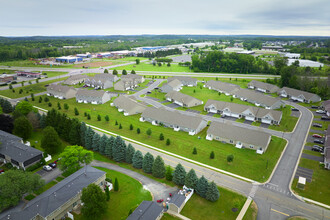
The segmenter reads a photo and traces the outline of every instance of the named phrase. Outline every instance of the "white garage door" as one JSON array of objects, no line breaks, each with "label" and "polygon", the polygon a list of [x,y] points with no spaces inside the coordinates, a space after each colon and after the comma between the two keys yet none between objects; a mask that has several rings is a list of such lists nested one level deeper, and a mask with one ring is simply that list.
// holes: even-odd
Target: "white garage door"
[{"label": "white garage door", "polygon": [[239,114],[233,113],[232,112],[231,117],[239,118]]},{"label": "white garage door", "polygon": [[261,121],[262,123],[271,124],[271,119],[262,119]]},{"label": "white garage door", "polygon": [[217,113],[217,110],[215,109],[209,109],[209,112],[213,113]]},{"label": "white garage door", "polygon": [[249,121],[254,121],[255,118],[252,116],[246,116],[245,119]]}]

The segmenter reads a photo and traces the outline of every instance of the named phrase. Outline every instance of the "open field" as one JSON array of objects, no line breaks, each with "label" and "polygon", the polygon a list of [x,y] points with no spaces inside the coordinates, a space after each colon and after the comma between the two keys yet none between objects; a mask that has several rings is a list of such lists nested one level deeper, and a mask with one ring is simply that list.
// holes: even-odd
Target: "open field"
[{"label": "open field", "polygon": [[[47,87],[44,86],[55,82],[62,81],[68,78],[69,77],[64,77],[66,78],[63,78],[51,80],[44,82],[37,83],[29,85],[28,82],[25,82],[23,87],[14,88],[15,93],[13,91],[9,89],[5,90],[0,90],[0,95],[1,95],[14,99],[27,96],[30,96],[31,93],[35,94],[43,92],[47,90]],[[18,92],[22,89],[23,90],[21,94]]]},{"label": "open field", "polygon": [[[116,108],[109,105],[109,102],[102,105],[96,105],[80,103],[76,103],[75,99],[64,100],[60,100],[50,97],[50,101],[55,108],[57,102],[69,104],[69,110],[59,110],[71,117],[77,117],[78,119],[87,123],[113,132],[153,146],[167,151],[172,152],[197,161],[258,181],[263,182],[268,178],[278,159],[286,143],[287,142],[277,137],[272,137],[272,140],[266,152],[262,155],[256,154],[255,151],[247,149],[237,149],[232,145],[214,141],[209,141],[205,139],[206,135],[206,128],[197,135],[191,136],[184,132],[176,132],[172,129],[158,126],[153,126],[149,123],[139,121],[140,115],[126,116],[118,112]],[[37,98],[32,104],[45,109],[51,109],[46,102],[38,103]],[[165,139],[169,138],[171,141],[171,145],[167,146],[164,141],[159,140],[160,133],[164,133]],[[230,164],[227,163],[226,156],[232,153],[235,157],[234,162]],[[151,127],[152,133],[151,137],[146,136],[146,130]],[[210,151],[215,151],[215,159],[209,159]],[[73,110],[76,106],[81,115],[75,116]],[[83,113],[85,112],[91,115],[91,120],[87,120]],[[192,153],[193,147],[197,147],[198,155],[193,155]],[[104,120],[105,115],[110,115],[110,123]],[[122,125],[122,129],[115,125],[115,120]],[[135,130],[140,127],[141,134],[137,135]],[[98,113],[102,117],[102,121],[97,121]],[[131,123],[135,129],[132,130],[128,129]],[[199,135],[201,138],[197,139]]]},{"label": "open field", "polygon": [[[224,220],[231,219],[235,220],[238,215],[245,202],[246,198],[244,196],[223,188],[218,188],[220,193],[220,198],[215,202],[211,202],[201,197],[195,193],[187,203],[183,209],[180,214],[181,214],[191,219],[201,219],[201,216],[205,220],[223,219]],[[236,207],[237,211],[235,213],[231,210]]]},{"label": "open field", "polygon": [[243,220],[256,220],[257,218],[258,207],[257,206],[255,202],[253,200],[250,205],[243,218]]},{"label": "open field", "polygon": [[298,179],[294,179],[292,185],[292,189],[298,194],[302,196],[325,204],[330,205],[330,194],[329,185],[330,179],[329,170],[327,170],[320,166],[319,162],[303,158],[301,158],[298,166],[314,170],[311,183],[306,182],[305,189],[303,190],[297,188],[297,185]]},{"label": "open field", "polygon": [[120,70],[127,69],[125,70],[130,71],[134,69],[136,71],[146,71],[165,72],[191,72],[193,71],[188,68],[190,67],[186,67],[180,66],[176,64],[171,64],[171,66],[169,67],[165,64],[166,65],[158,66],[159,65],[154,66],[153,64],[147,63],[143,62],[145,63],[135,64],[131,64],[129,65],[112,68],[110,69],[115,69]]},{"label": "open field", "polygon": [[98,62],[93,62],[85,63],[75,64],[74,67],[81,68],[85,67],[94,68],[98,67],[107,66],[113,65],[113,62],[111,61],[96,61]]}]

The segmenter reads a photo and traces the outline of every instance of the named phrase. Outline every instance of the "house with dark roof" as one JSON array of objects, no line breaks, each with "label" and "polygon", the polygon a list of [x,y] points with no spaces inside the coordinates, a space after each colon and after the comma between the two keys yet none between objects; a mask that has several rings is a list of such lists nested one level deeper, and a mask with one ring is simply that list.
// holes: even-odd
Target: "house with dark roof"
[{"label": "house with dark roof", "polygon": [[160,125],[174,129],[174,131],[182,131],[187,132],[190,134],[188,135],[193,135],[197,134],[203,129],[207,126],[207,121],[198,116],[193,116],[185,115],[175,110],[171,111],[163,108],[162,108],[149,107],[145,109],[141,115],[140,121],[144,122],[145,121],[152,123],[154,125]]},{"label": "house with dark roof", "polygon": [[190,77],[186,76],[173,76],[175,77],[170,77],[166,80],[169,82],[173,81],[174,80],[179,80],[183,86],[185,86],[192,87],[197,86],[197,79],[195,78]]},{"label": "house with dark roof", "polygon": [[208,88],[212,90],[219,91],[217,92],[223,93],[228,96],[233,94],[241,88],[237,85],[229,83],[221,82],[222,81],[209,80],[209,81],[205,83],[204,87]]},{"label": "house with dark roof", "polygon": [[35,164],[41,160],[43,156],[43,152],[39,150],[24,144],[22,138],[16,136],[1,130],[0,131],[0,162],[9,163],[11,163],[13,166],[24,170],[30,166],[34,164]]},{"label": "house with dark roof", "polygon": [[54,96],[55,98],[64,99],[68,99],[73,98],[76,96],[77,90],[74,88],[69,86],[65,86],[57,84],[52,84],[47,87],[47,95],[50,96]]},{"label": "house with dark roof", "polygon": [[261,154],[266,151],[271,140],[271,135],[261,131],[252,130],[236,126],[229,123],[222,123],[213,121],[207,131],[206,140],[215,140],[219,141],[223,143],[228,143],[234,145],[238,148],[246,148],[256,150],[257,153]]},{"label": "house with dark roof", "polygon": [[182,84],[179,80],[175,79],[165,84],[160,88],[161,92],[166,93],[168,93],[172,91],[180,91],[182,88]]},{"label": "house with dark roof", "polygon": [[246,101],[251,103],[259,107],[259,106],[263,107],[267,109],[278,109],[282,107],[280,106],[285,106],[285,103],[280,99],[265,95],[255,91],[251,91],[250,89],[241,89],[237,91],[233,94],[234,99],[235,98],[238,98],[242,100],[242,101]]},{"label": "house with dark roof", "polygon": [[22,219],[27,220],[52,220],[65,219],[71,211],[75,210],[81,205],[81,201],[82,189],[86,187],[91,184],[95,184],[99,186],[104,189],[106,182],[105,180],[106,176],[105,172],[97,169],[90,166],[85,166],[73,174],[58,183],[40,195],[33,199],[29,202],[21,209],[15,210],[1,219],[2,220],[18,220]]},{"label": "house with dark roof", "polygon": [[137,101],[129,97],[122,95],[121,95],[113,101],[113,102],[109,105],[114,106],[118,109],[119,112],[123,112],[125,116],[131,115],[143,113],[142,112],[148,107],[142,103],[140,103]]},{"label": "house with dark roof", "polygon": [[208,112],[213,113],[219,114],[225,117],[244,118],[245,120],[252,121],[258,121],[262,123],[271,124],[276,124],[276,125],[280,124],[280,122],[282,118],[282,112],[277,110],[267,109],[251,106],[234,103],[230,102],[226,102],[213,100],[208,100],[206,104],[204,106],[204,110]]},{"label": "house with dark roof", "polygon": [[163,214],[163,208],[155,202],[151,201],[143,201],[134,211],[131,215],[130,214],[126,220],[159,220],[162,218]]},{"label": "house with dark roof", "polygon": [[115,93],[110,93],[105,91],[99,90],[95,90],[79,89],[76,95],[76,101],[79,103],[84,103],[99,104],[103,104],[107,102],[113,97],[117,96],[117,94]]},{"label": "house with dark roof", "polygon": [[200,100],[191,96],[181,93],[177,91],[171,91],[165,95],[166,99],[167,100],[174,103],[179,105],[183,107],[192,107],[196,106],[204,104],[202,103],[204,102]]},{"label": "house with dark roof", "polygon": [[178,191],[176,194],[174,194],[168,203],[168,210],[172,212],[179,213],[181,212],[185,205],[194,193],[194,189],[188,188],[185,186],[183,186],[183,189]]},{"label": "house with dark roof", "polygon": [[277,86],[272,84],[266,83],[260,81],[252,80],[252,81],[248,83],[248,88],[251,89],[265,93],[274,93],[278,91],[279,90],[279,86],[278,88]]},{"label": "house with dark roof", "polygon": [[330,125],[329,125],[326,132],[325,136],[324,151],[324,162],[325,168],[330,170]]},{"label": "house with dark roof", "polygon": [[321,105],[321,106],[324,111],[326,111],[326,115],[329,116],[330,116],[330,100],[326,100],[328,101],[324,101]]},{"label": "house with dark roof", "polygon": [[278,95],[282,97],[288,98],[296,101],[308,103],[318,102],[322,100],[321,99],[318,95],[311,93],[295,89],[286,87],[282,87],[278,92]]}]

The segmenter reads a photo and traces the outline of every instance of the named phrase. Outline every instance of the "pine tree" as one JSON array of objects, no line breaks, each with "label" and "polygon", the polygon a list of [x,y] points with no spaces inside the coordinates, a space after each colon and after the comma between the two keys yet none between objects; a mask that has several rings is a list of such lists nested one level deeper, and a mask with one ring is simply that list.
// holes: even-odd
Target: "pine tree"
[{"label": "pine tree", "polygon": [[101,121],[101,116],[99,114],[97,117],[98,122],[99,121]]},{"label": "pine tree", "polygon": [[64,109],[67,110],[69,109],[69,105],[66,103],[64,103]]},{"label": "pine tree", "polygon": [[84,146],[85,146],[85,137],[87,130],[87,129],[86,125],[83,121],[80,126],[80,131],[81,145]]},{"label": "pine tree", "polygon": [[105,152],[105,148],[107,140],[108,139],[106,135],[104,133],[100,139],[99,144],[99,151],[103,156]]},{"label": "pine tree", "polygon": [[61,106],[59,102],[57,104],[58,110],[61,110]]},{"label": "pine tree", "polygon": [[99,150],[99,146],[100,136],[98,133],[94,133],[92,143],[92,148],[94,151],[98,151]]},{"label": "pine tree", "polygon": [[122,71],[122,75],[127,75],[127,71],[125,69],[123,70]]},{"label": "pine tree", "polygon": [[202,176],[198,181],[196,186],[196,190],[197,194],[204,198],[206,197],[206,193],[208,188],[208,182],[204,176]]},{"label": "pine tree", "polygon": [[140,128],[137,128],[137,134],[140,134],[141,130],[140,132]]},{"label": "pine tree", "polygon": [[165,174],[166,180],[171,181],[172,181],[173,177],[173,170],[171,166],[167,166],[166,169],[166,173]]},{"label": "pine tree", "polygon": [[40,96],[39,99],[39,103],[41,103],[43,99],[42,100],[42,96]]},{"label": "pine tree", "polygon": [[169,138],[166,140],[166,144],[167,146],[170,145],[171,142]]},{"label": "pine tree", "polygon": [[123,162],[125,160],[126,150],[126,145],[123,139],[119,136],[118,135],[115,139],[115,141],[112,149],[113,159],[117,162]]},{"label": "pine tree", "polygon": [[107,121],[109,121],[109,116],[107,114],[105,117],[105,121],[109,122]]},{"label": "pine tree", "polygon": [[91,118],[90,114],[87,114],[87,119],[90,120]]},{"label": "pine tree", "polygon": [[117,119],[115,122],[115,125],[118,125]]},{"label": "pine tree", "polygon": [[119,179],[115,178],[114,187],[114,191],[118,191],[119,189],[119,185],[118,180]]},{"label": "pine tree", "polygon": [[206,199],[212,202],[214,202],[218,200],[220,196],[220,194],[218,188],[214,182],[212,181],[209,185],[207,189],[206,195]]},{"label": "pine tree", "polygon": [[132,164],[132,161],[135,151],[134,147],[129,143],[127,147],[125,162],[131,164]]},{"label": "pine tree", "polygon": [[227,158],[227,162],[229,163],[233,161],[234,159],[234,155],[230,154],[232,155],[228,155]]},{"label": "pine tree", "polygon": [[131,74],[136,74],[135,70],[133,70],[132,69]]},{"label": "pine tree", "polygon": [[198,148],[194,147],[193,152],[194,155],[198,154],[197,153],[197,149]]},{"label": "pine tree", "polygon": [[145,173],[152,173],[152,167],[154,162],[154,158],[153,155],[148,152],[144,155],[143,161],[142,168]]},{"label": "pine tree", "polygon": [[196,189],[197,181],[198,183],[198,178],[194,170],[195,169],[191,169],[187,174],[185,180],[185,185],[189,188],[191,188]]},{"label": "pine tree", "polygon": [[88,150],[92,149],[93,140],[94,132],[90,127],[88,127],[86,132],[85,139],[85,146]]},{"label": "pine tree", "polygon": [[107,139],[105,147],[104,154],[108,157],[112,159],[113,157],[112,152],[113,144],[115,139],[112,135],[111,137]]},{"label": "pine tree", "polygon": [[40,128],[43,129],[47,126],[46,121],[46,115],[44,114],[42,114],[40,120]]},{"label": "pine tree", "polygon": [[152,167],[152,175],[155,177],[160,178],[164,178],[165,176],[165,171],[166,171],[164,162],[162,158],[158,155],[155,160]]},{"label": "pine tree", "polygon": [[119,125],[119,129],[122,129],[122,125],[120,123]]},{"label": "pine tree", "polygon": [[79,115],[79,112],[77,108],[75,106],[74,111],[74,113],[76,116]]},{"label": "pine tree", "polygon": [[179,163],[176,167],[173,174],[173,182],[176,184],[181,186],[185,184],[186,171],[185,170],[183,166]]},{"label": "pine tree", "polygon": [[164,140],[164,136],[163,133],[160,133],[159,140]]},{"label": "pine tree", "polygon": [[148,128],[146,132],[146,133],[148,136],[149,138],[151,136],[152,132],[150,128]]},{"label": "pine tree", "polygon": [[132,161],[132,164],[134,168],[141,169],[142,167],[143,160],[143,156],[141,152],[142,151],[137,150],[134,154]]},{"label": "pine tree", "polygon": [[114,75],[118,75],[118,72],[115,68],[112,73]]},{"label": "pine tree", "polygon": [[210,159],[214,159],[215,155],[213,150],[210,154]]},{"label": "pine tree", "polygon": [[106,200],[107,201],[111,200],[110,199],[110,194],[109,187],[106,186],[105,188]]},{"label": "pine tree", "polygon": [[130,130],[134,130],[132,129],[134,128],[132,124],[130,124]]},{"label": "pine tree", "polygon": [[72,145],[81,145],[80,131],[80,127],[81,125],[78,119],[75,118],[71,120],[71,127],[69,133],[69,143]]}]

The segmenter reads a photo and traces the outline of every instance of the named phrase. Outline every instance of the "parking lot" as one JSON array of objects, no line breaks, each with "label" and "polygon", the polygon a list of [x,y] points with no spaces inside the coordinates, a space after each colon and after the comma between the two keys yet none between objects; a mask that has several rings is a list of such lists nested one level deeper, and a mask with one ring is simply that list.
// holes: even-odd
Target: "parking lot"
[{"label": "parking lot", "polygon": [[42,169],[36,172],[36,174],[40,175],[43,180],[45,180],[45,183],[51,182],[53,180],[57,177],[61,175],[62,173],[62,172],[59,168],[55,168],[50,171],[46,171]]}]

